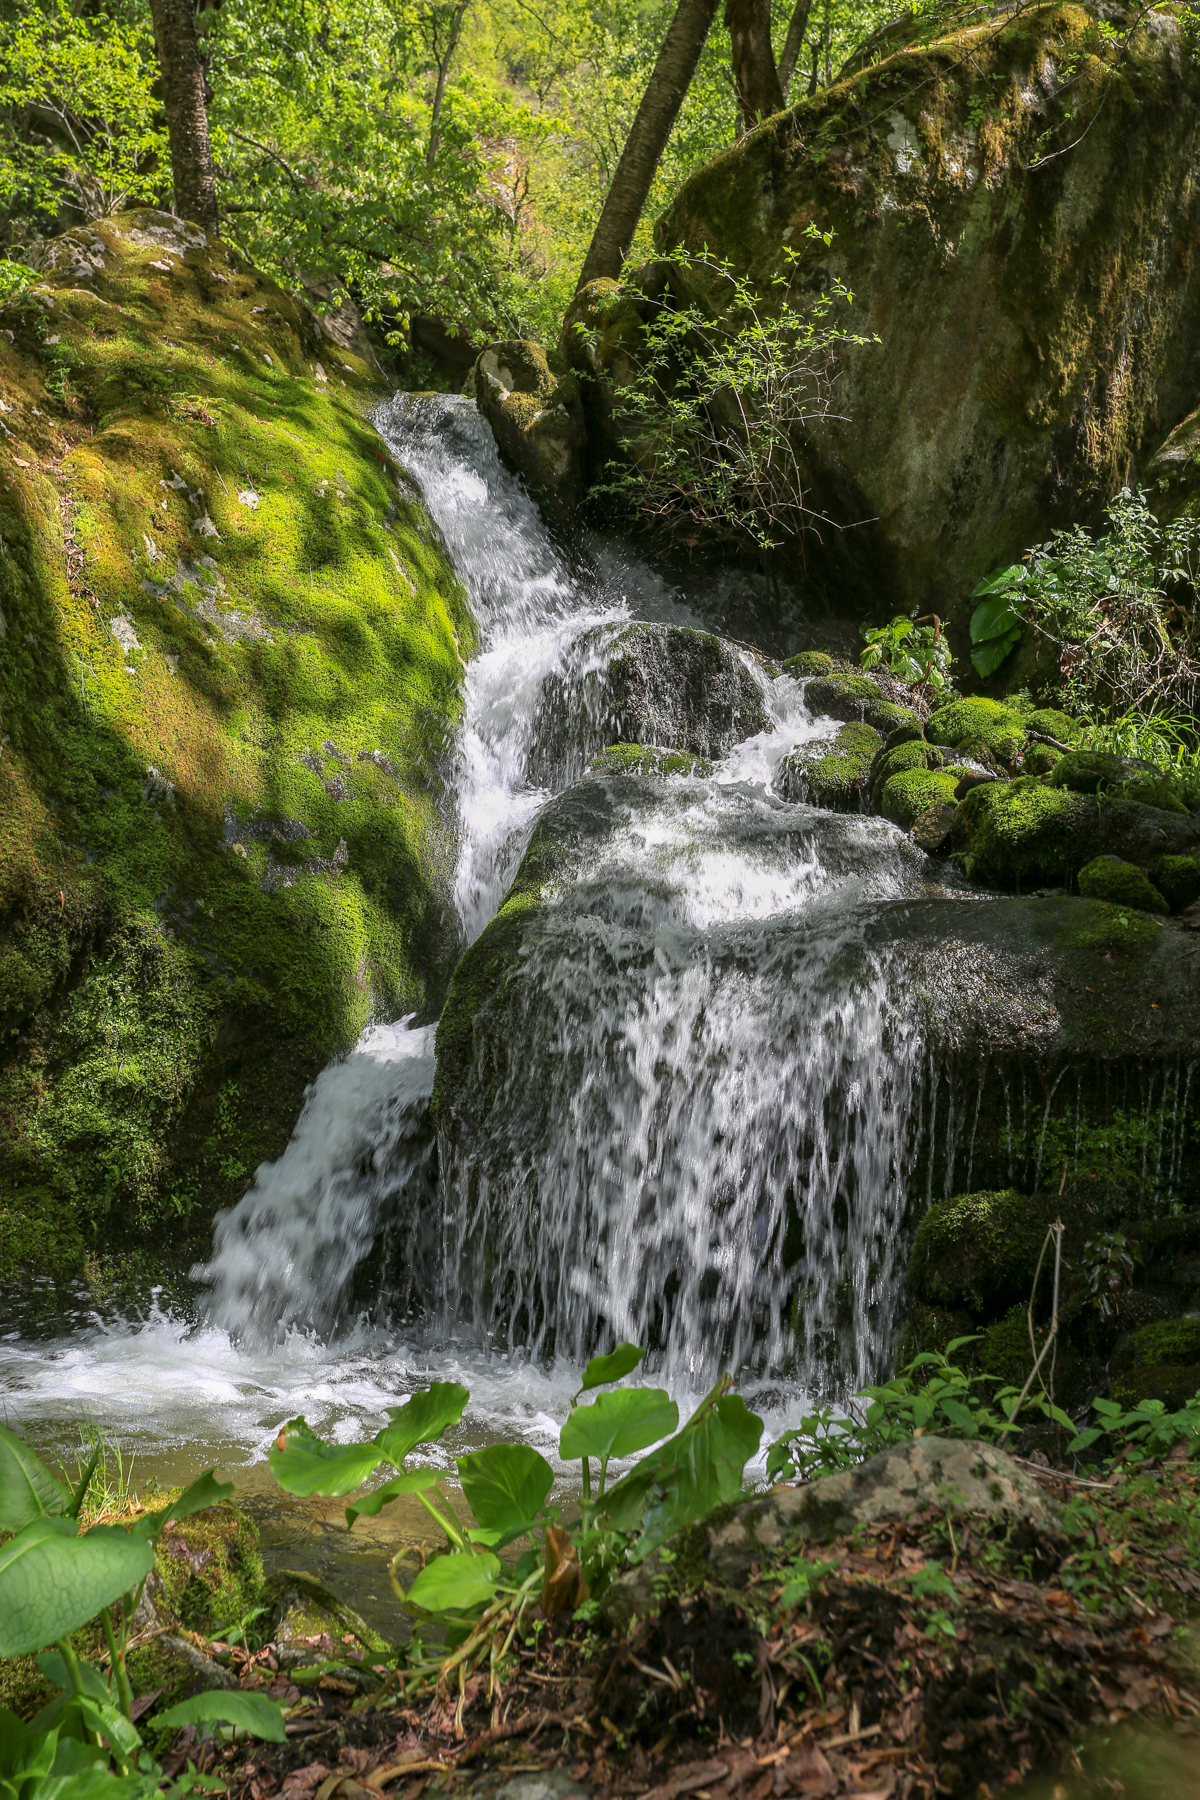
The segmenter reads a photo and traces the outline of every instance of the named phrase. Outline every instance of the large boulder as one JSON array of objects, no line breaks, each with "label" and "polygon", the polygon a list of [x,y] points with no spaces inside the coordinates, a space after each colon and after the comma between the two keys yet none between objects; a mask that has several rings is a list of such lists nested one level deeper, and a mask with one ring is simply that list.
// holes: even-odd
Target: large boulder
[{"label": "large boulder", "polygon": [[476,401],[492,426],[502,458],[524,479],[533,495],[550,517],[560,522],[572,516],[583,496],[584,418],[574,377],[568,370],[556,375],[540,345],[530,340],[510,340],[491,344],[479,356],[475,370]]},{"label": "large boulder", "polygon": [[[1157,7],[1110,36],[1104,6],[1044,4],[964,26],[929,44],[915,42],[763,124],[687,180],[655,230],[660,251],[709,252],[707,268],[671,268],[673,285],[716,311],[723,286],[714,264],[724,259],[767,293],[785,270],[793,303],[844,282],[855,302],[834,314],[865,341],[843,350],[836,405],[810,431],[814,502],[841,523],[873,522],[805,542],[811,567],[849,565],[860,596],[951,616],[960,648],[975,581],[1059,524],[1094,512],[1195,404],[1200,336],[1200,285],[1194,272],[1200,225],[1200,65],[1183,17]],[[631,355],[632,312],[606,303],[580,350],[618,382],[618,357]]]}]

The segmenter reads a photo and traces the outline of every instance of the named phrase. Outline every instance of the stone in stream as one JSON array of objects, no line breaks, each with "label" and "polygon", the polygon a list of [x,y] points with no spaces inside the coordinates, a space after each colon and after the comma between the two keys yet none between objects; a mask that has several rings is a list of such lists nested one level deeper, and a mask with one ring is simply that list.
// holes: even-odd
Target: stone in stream
[{"label": "stone in stream", "polygon": [[[679,1549],[690,1573],[736,1589],[744,1585],[754,1565],[768,1566],[853,1533],[857,1527],[905,1521],[932,1508],[991,1527],[1018,1528],[1054,1552],[1057,1543],[1064,1543],[1059,1510],[1010,1456],[993,1445],[928,1436],[914,1437],[852,1468],[794,1487],[783,1486],[718,1513],[687,1531]],[[627,1631],[634,1617],[645,1617],[657,1609],[663,1587],[670,1582],[671,1564],[654,1552],[640,1566],[617,1579],[600,1601],[600,1622],[610,1630]]]},{"label": "stone in stream", "polygon": [[775,782],[776,789],[785,800],[804,802],[842,812],[866,811],[869,800],[869,777],[872,764],[883,743],[879,732],[869,725],[845,723],[831,740],[822,740],[800,746],[782,761]]},{"label": "stone in stream", "polygon": [[509,340],[492,344],[479,355],[475,370],[475,398],[493,430],[503,460],[524,478],[532,494],[552,519],[562,520],[574,513],[583,496],[584,421],[574,376],[563,369],[556,375],[540,346],[529,340]]}]

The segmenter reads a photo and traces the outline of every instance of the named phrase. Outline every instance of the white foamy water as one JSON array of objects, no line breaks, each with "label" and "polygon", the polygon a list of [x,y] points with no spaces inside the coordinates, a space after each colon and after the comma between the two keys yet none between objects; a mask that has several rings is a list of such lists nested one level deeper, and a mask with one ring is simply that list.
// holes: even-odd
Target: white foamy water
[{"label": "white foamy water", "polygon": [[[923,891],[929,865],[888,826],[784,803],[772,785],[787,752],[835,728],[807,713],[800,685],[742,657],[769,724],[718,760],[708,776],[641,783],[641,800],[616,804],[609,832],[584,857],[584,878],[549,908],[528,956],[508,1067],[484,1129],[435,1186],[428,1103],[433,1077],[433,1028],[379,1027],[314,1083],[288,1148],[216,1228],[202,1323],[154,1313],[140,1324],[95,1325],[54,1343],[0,1342],[0,1380],[16,1415],[45,1428],[84,1413],[149,1447],[188,1438],[248,1459],[261,1456],[280,1420],[297,1412],[339,1438],[378,1428],[383,1408],[430,1379],[464,1379],[474,1399],[454,1447],[518,1432],[550,1454],[585,1354],[621,1333],[655,1345],[654,1363],[686,1411],[717,1361],[739,1369],[772,1434],[795,1420],[812,1380],[840,1385],[878,1372],[888,1348],[918,1033],[890,1006],[887,961],[866,950],[857,909]],[[698,623],[660,577],[606,548],[578,568],[558,550],[470,402],[396,400],[378,426],[421,488],[479,621],[480,649],[468,667],[452,774],[461,830],[455,892],[465,943],[476,938],[501,903],[540,814],[609,740],[608,658],[631,619]]]}]

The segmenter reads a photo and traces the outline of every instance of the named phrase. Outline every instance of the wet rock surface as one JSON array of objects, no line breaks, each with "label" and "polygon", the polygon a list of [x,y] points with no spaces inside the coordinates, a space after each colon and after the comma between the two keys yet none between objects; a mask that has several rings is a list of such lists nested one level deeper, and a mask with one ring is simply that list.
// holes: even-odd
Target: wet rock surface
[{"label": "wet rock surface", "polygon": [[478,404],[491,425],[503,458],[526,482],[532,494],[555,521],[570,518],[583,498],[584,420],[574,377],[568,372],[554,373],[541,346],[527,339],[496,342],[483,351],[475,366],[475,393]]}]

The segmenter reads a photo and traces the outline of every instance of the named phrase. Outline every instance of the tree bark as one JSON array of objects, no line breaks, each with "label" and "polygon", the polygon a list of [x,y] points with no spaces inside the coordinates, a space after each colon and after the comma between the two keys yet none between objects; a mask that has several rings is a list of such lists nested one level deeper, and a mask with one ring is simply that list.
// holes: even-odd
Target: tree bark
[{"label": "tree bark", "polygon": [[785,43],[778,67],[779,80],[785,103],[788,96],[792,79],[797,66],[803,45],[813,0],[796,0],[796,4],[791,18]]},{"label": "tree bark", "polygon": [[208,130],[204,72],[200,59],[194,14],[194,0],[149,0],[162,79],[172,165],[174,208],[178,215],[213,232],[219,225],[214,169]]},{"label": "tree bark", "polygon": [[680,0],[628,136],[577,283],[577,289],[600,277],[617,278],[631,245],[662,153],[693,75],[716,12],[717,0]]},{"label": "tree bark", "polygon": [[748,130],[765,118],[783,110],[784,98],[776,68],[771,41],[771,0],[726,0],[724,18],[730,32],[732,65],[744,126]]}]

